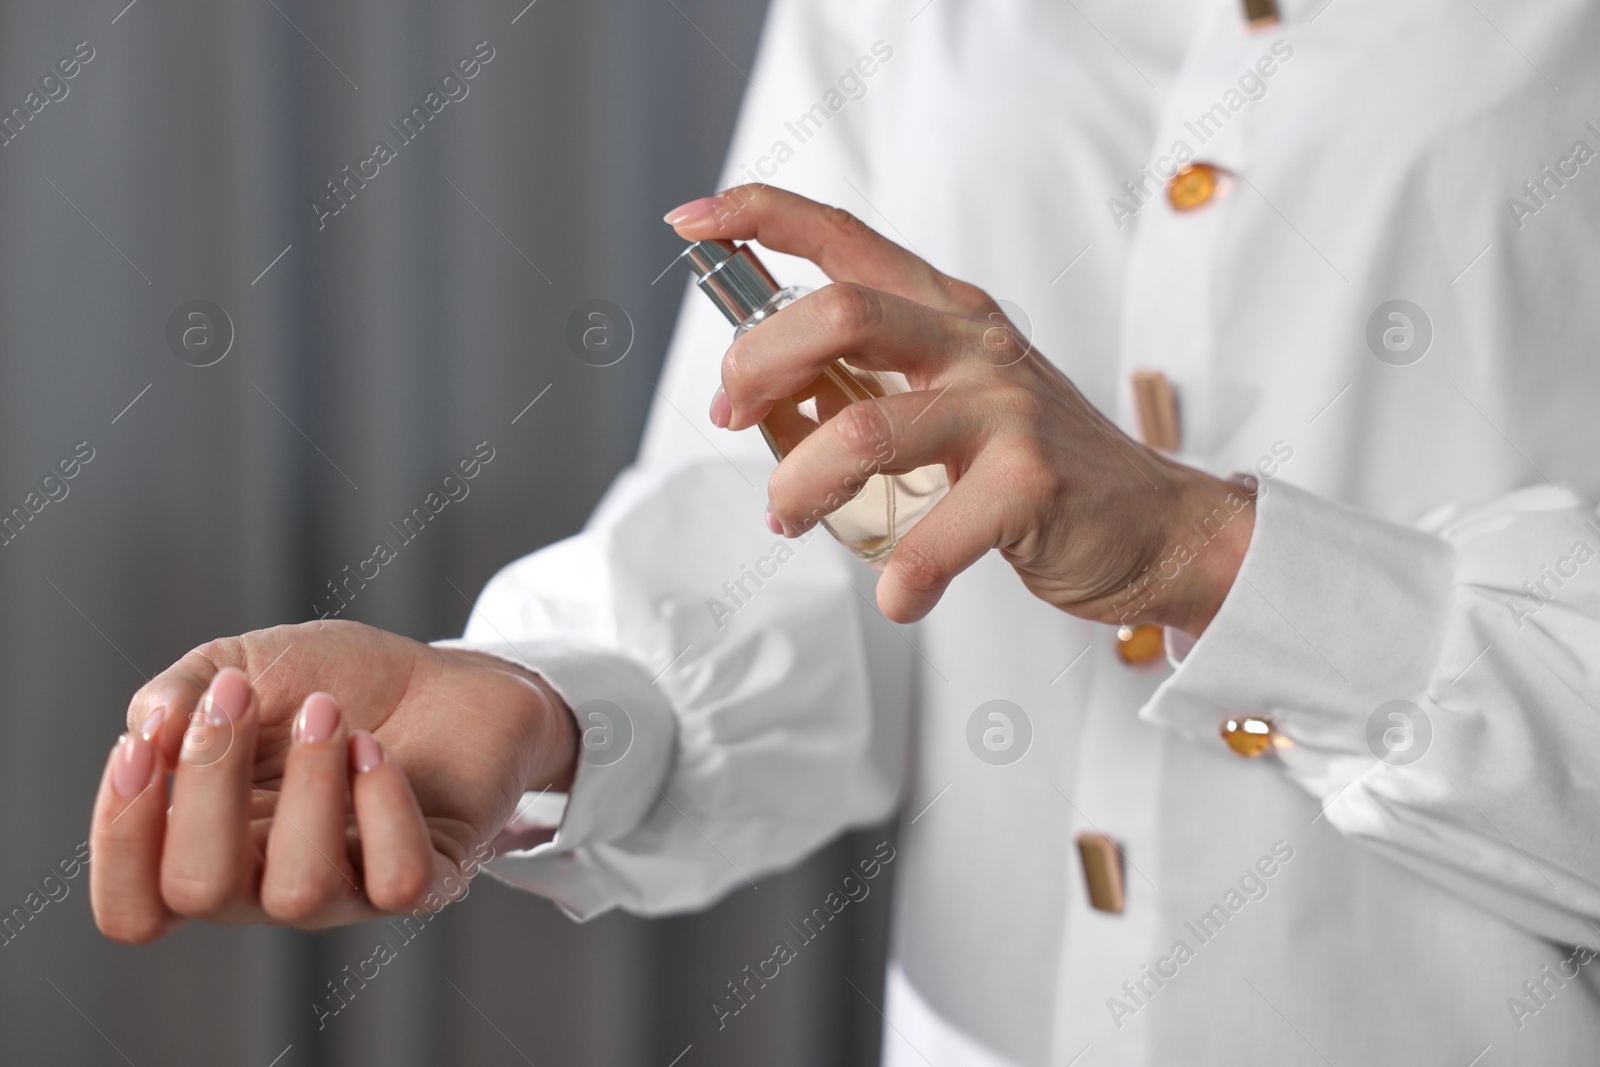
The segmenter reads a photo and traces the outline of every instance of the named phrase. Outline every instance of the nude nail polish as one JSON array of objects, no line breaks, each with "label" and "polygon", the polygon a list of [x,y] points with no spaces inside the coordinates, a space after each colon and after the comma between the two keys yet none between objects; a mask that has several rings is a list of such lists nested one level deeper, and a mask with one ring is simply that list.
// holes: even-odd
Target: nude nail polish
[{"label": "nude nail polish", "polygon": [[709,416],[712,423],[720,428],[726,428],[731,418],[731,405],[723,389],[720,385],[714,394],[710,405]]},{"label": "nude nail polish", "polygon": [[112,757],[112,783],[114,791],[123,798],[135,797],[149,785],[154,765],[155,748],[146,740],[132,733],[126,733],[120,739]]},{"label": "nude nail polish", "polygon": [[359,774],[373,770],[383,762],[383,755],[381,747],[371,733],[359,729],[351,735],[351,764],[354,771]]},{"label": "nude nail polish", "polygon": [[717,201],[715,197],[703,197],[674,208],[664,215],[663,220],[674,226],[708,217],[715,213]]},{"label": "nude nail polish", "polygon": [[248,679],[242,671],[230,668],[222,671],[214,678],[204,700],[205,721],[211,725],[221,725],[234,722],[244,715],[248,708],[251,695]]},{"label": "nude nail polish", "polygon": [[[815,516],[837,539],[867,563],[883,564],[905,533],[949,491],[944,466],[936,464],[893,475],[879,473],[895,459],[892,446],[883,454],[865,458],[840,489],[839,497],[854,493],[823,515]],[[780,288],[750,247],[721,239],[693,243],[682,255],[697,278],[698,285],[735,326],[738,338],[811,291],[802,287]],[[903,375],[858,370],[839,360],[828,367],[807,387],[776,404],[758,426],[774,455],[781,460],[812,432],[852,403],[909,390]],[[727,406],[727,398],[719,392],[712,409],[715,423],[718,399]],[[800,527],[809,528],[814,522],[808,518]]]},{"label": "nude nail polish", "polygon": [[145,741],[152,741],[158,736],[165,719],[167,710],[165,704],[153,710],[141,725],[139,729],[139,734]]},{"label": "nude nail polish", "polygon": [[316,743],[330,739],[337,730],[340,716],[339,707],[330,695],[319,692],[311,695],[306,699],[296,717],[292,732],[294,742],[303,744]]}]

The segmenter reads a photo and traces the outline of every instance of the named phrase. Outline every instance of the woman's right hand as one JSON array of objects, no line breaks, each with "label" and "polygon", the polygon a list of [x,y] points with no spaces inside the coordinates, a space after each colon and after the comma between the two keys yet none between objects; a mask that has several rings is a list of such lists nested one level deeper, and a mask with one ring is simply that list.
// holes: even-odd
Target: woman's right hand
[{"label": "woman's right hand", "polygon": [[136,944],[159,937],[188,917],[231,923],[261,922],[317,929],[456,900],[525,789],[568,789],[575,769],[578,731],[570,709],[540,677],[487,654],[430,646],[352,622],[329,621],[274,628],[203,644],[139,690],[102,778],[92,822],[91,899],[98,926],[114,940]]}]

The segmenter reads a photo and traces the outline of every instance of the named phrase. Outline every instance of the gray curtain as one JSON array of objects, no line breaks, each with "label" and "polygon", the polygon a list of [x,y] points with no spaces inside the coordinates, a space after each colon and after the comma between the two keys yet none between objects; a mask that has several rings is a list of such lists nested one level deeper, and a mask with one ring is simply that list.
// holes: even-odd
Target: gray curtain
[{"label": "gray curtain", "polygon": [[[152,947],[120,948],[93,930],[85,874],[64,878],[84,839],[94,789],[132,691],[201,640],[312,616],[312,604],[480,440],[496,448],[496,460],[343,613],[423,640],[458,633],[479,588],[501,564],[574,531],[635,448],[684,281],[676,272],[652,285],[678,249],[660,212],[713,186],[764,15],[756,0],[474,0],[466,4],[212,0],[24,1],[0,14],[0,398],[0,515],[12,516],[0,552],[0,888],[0,1062],[81,1064],[550,1064],[875,1063],[888,886],[882,884],[720,1032],[711,1005],[747,965],[767,956],[784,922],[808,912],[888,830],[846,838],[806,865],[699,915],[648,923],[617,914],[577,927],[546,902],[482,879],[320,1031],[312,1004],[385,933],[372,925],[325,934],[191,925]],[[598,298],[625,308],[635,341],[622,362],[601,368],[576,359],[565,338],[575,308]],[[483,41],[474,77],[442,80]]]}]

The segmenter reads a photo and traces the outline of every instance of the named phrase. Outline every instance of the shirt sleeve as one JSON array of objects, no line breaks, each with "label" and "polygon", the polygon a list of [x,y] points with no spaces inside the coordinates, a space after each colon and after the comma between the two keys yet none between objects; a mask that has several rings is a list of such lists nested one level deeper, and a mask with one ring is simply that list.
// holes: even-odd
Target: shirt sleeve
[{"label": "shirt sleeve", "polygon": [[1476,507],[1442,509],[1415,529],[1384,522],[1279,482],[1260,500],[1252,543],[1221,611],[1142,710],[1142,717],[1216,745],[1224,717],[1268,715],[1287,744],[1276,751],[1287,774],[1317,799],[1331,825],[1399,863],[1539,935],[1568,943],[1594,938],[1600,913],[1600,857],[1592,832],[1600,817],[1600,687],[1595,665],[1600,646],[1600,526],[1593,508],[1568,491],[1549,486],[1525,489]]},{"label": "shirt sleeve", "polygon": [[[766,483],[773,464],[757,434],[716,431],[705,414],[733,328],[691,287],[685,299],[637,464],[616,481],[583,533],[521,559],[498,574],[481,593],[462,639],[439,643],[492,653],[541,674],[573,708],[582,737],[580,765],[566,807],[531,794],[495,845],[501,853],[485,869],[505,881],[549,897],[578,919],[617,907],[645,915],[695,908],[797,861],[846,828],[878,821],[893,812],[900,794],[909,731],[910,647],[875,610],[872,573],[822,532],[786,542],[765,527]],[[789,115],[803,113],[872,47],[872,35],[854,30],[849,5],[778,0],[772,5],[725,171],[728,183],[770,178],[816,199],[838,199],[851,182],[867,188],[863,146],[871,97],[835,116],[773,175],[773,147]],[[824,281],[811,263],[763,251],[763,258],[786,284]]]},{"label": "shirt sleeve", "polygon": [[462,639],[442,644],[488,651],[541,673],[572,707],[583,735],[575,784],[552,841],[499,856],[486,867],[496,877],[552,898],[577,918],[588,918],[615,907],[649,915],[697,907],[801,858],[847,827],[881,820],[897,803],[904,766],[908,707],[909,652],[872,608],[869,574],[824,533],[787,542],[764,526],[764,475],[759,467],[695,460],[670,471],[638,470],[624,476],[583,534],[525,557],[498,574],[480,596]]}]

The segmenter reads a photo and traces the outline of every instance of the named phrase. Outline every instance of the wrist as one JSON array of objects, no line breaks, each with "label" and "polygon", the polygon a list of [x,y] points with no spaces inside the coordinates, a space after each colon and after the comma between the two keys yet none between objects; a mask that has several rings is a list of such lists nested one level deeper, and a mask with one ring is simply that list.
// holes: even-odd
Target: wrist
[{"label": "wrist", "polygon": [[558,692],[538,673],[510,660],[478,650],[458,648],[449,650],[449,654],[475,669],[492,671],[513,684],[507,695],[507,707],[518,723],[519,748],[523,759],[522,782],[525,791],[570,792],[577,765],[579,733],[573,713]]},{"label": "wrist", "polygon": [[1200,471],[1184,469],[1176,506],[1167,512],[1159,553],[1136,582],[1131,584],[1132,593],[1117,609],[1117,623],[1125,625],[1151,623],[1178,629],[1196,637],[1203,633],[1232,589],[1253,535],[1255,512],[1254,487],[1239,481],[1221,479]]},{"label": "wrist", "polygon": [[1191,557],[1173,618],[1167,624],[1197,637],[1208,627],[1233,587],[1253,536],[1256,503],[1253,483],[1221,479],[1196,471],[1183,521],[1173,532],[1173,552]]},{"label": "wrist", "polygon": [[526,671],[527,679],[538,695],[539,708],[535,748],[536,754],[526,786],[527,791],[570,793],[575,776],[578,759],[579,731],[574,714],[565,701],[543,677],[535,672]]}]

